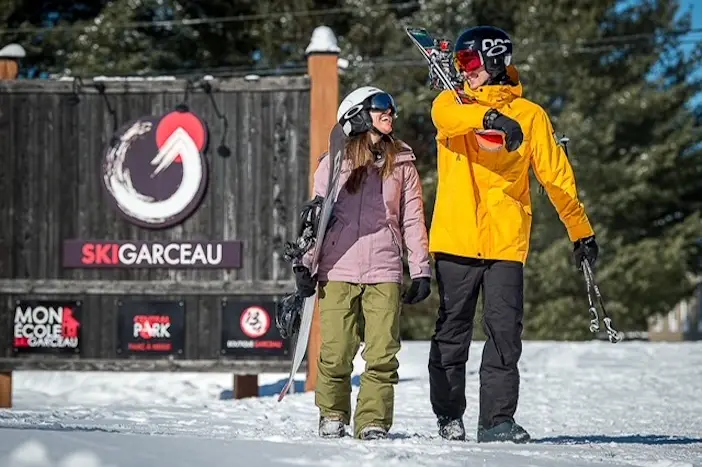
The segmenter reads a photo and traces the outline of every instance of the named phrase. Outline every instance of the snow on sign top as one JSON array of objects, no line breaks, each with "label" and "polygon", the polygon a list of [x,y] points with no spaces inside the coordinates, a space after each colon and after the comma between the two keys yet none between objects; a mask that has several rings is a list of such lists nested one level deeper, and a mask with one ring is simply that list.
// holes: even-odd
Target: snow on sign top
[{"label": "snow on sign top", "polygon": [[26,56],[25,50],[20,44],[12,43],[0,48],[0,58],[22,58]]},{"label": "snow on sign top", "polygon": [[337,39],[332,29],[327,26],[318,26],[313,32],[310,43],[306,49],[306,54],[317,53],[339,53],[340,49],[337,43]]}]

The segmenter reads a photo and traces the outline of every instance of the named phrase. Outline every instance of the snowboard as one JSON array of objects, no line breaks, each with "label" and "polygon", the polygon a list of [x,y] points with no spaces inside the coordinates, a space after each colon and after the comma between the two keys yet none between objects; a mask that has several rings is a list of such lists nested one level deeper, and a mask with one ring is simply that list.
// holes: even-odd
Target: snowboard
[{"label": "snowboard", "polygon": [[[344,152],[346,138],[341,126],[337,123],[333,128],[329,137],[329,175],[327,189],[318,218],[317,231],[314,241],[311,246],[313,253],[310,272],[313,276],[317,273],[319,259],[326,232],[340,188],[339,181]],[[279,403],[289,391],[294,382],[295,375],[299,369],[306,354],[317,296],[316,290],[314,295],[296,301],[301,305],[300,316],[300,323],[292,355],[292,364],[288,379],[278,398]]]}]

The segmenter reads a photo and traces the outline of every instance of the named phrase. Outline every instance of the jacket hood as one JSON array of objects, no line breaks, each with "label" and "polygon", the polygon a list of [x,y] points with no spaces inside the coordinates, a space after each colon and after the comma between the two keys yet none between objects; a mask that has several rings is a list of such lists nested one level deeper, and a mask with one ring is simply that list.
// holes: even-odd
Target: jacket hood
[{"label": "jacket hood", "polygon": [[482,105],[495,106],[506,104],[517,98],[522,97],[523,90],[518,71],[514,65],[507,66],[507,74],[516,85],[484,85],[474,90],[470,89],[467,83],[464,86],[464,92],[469,96],[473,98]]},{"label": "jacket hood", "polygon": [[396,163],[408,162],[415,161],[416,157],[411,147],[403,141],[400,141],[403,149],[396,155]]}]

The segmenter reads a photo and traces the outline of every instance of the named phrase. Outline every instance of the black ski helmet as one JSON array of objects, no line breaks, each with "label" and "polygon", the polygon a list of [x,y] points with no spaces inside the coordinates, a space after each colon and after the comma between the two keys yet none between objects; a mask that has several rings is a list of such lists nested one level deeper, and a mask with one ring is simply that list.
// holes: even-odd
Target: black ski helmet
[{"label": "black ski helmet", "polygon": [[464,70],[468,72],[483,66],[490,76],[494,79],[505,73],[511,62],[513,49],[510,37],[504,30],[493,26],[477,26],[465,30],[458,36],[454,46],[454,60],[456,67],[459,71]]}]

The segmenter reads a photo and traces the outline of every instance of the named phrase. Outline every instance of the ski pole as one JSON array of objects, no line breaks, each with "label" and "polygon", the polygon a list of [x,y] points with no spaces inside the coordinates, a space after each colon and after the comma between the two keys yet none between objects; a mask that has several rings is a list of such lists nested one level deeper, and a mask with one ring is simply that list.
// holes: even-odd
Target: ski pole
[{"label": "ski pole", "polygon": [[589,311],[591,315],[590,327],[589,328],[592,333],[596,332],[600,329],[599,322],[599,316],[592,297],[593,290],[601,308],[603,316],[603,320],[610,343],[616,343],[622,341],[623,335],[613,328],[611,319],[607,314],[603,299],[598,286],[595,280],[594,275],[588,260],[583,258],[582,267],[585,280],[589,305]]}]

